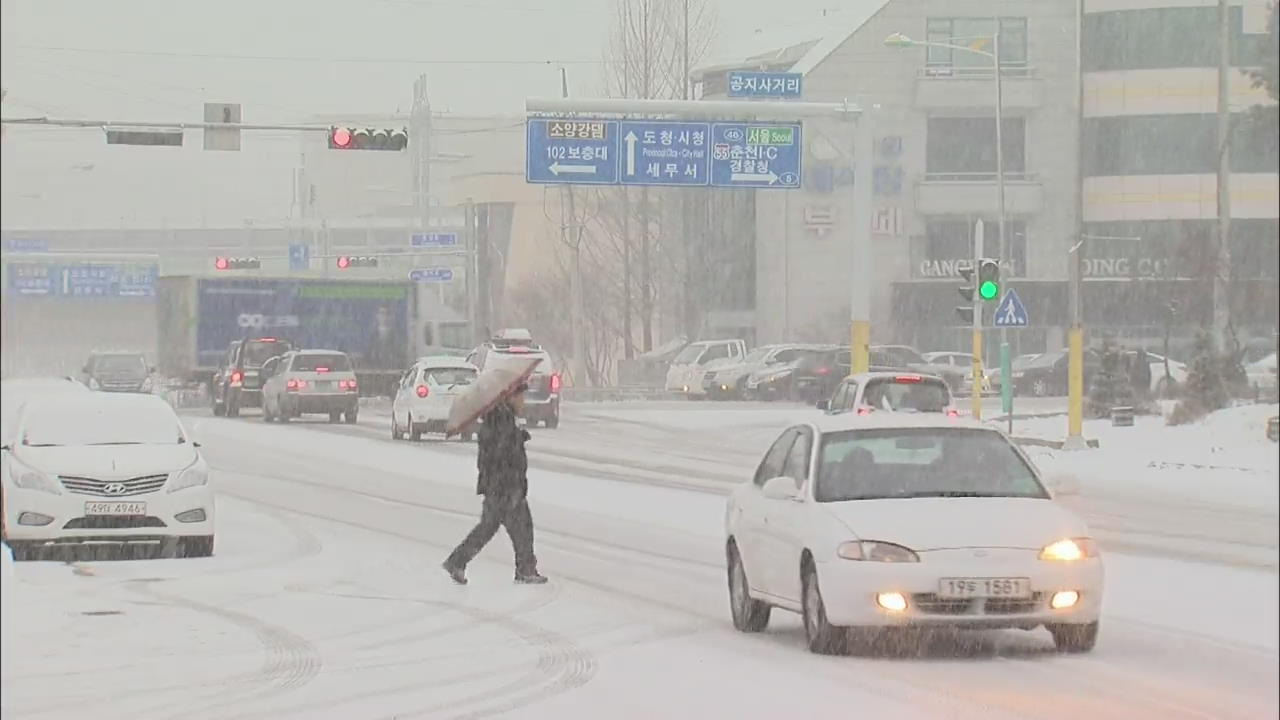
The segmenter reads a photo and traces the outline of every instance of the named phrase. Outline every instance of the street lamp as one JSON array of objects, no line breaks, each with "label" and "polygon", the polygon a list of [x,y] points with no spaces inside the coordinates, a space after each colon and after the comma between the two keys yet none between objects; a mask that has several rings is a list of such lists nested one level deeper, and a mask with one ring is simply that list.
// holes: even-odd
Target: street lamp
[{"label": "street lamp", "polygon": [[[885,38],[884,45],[891,48],[936,47],[971,53],[991,59],[995,84],[995,127],[997,203],[997,222],[1001,262],[1010,259],[1011,255],[1007,249],[1005,226],[1005,197],[1003,151],[1003,98],[1002,75],[1000,64],[999,23],[997,19],[997,31],[990,36],[993,46],[991,52],[959,44],[931,41],[918,41],[896,31]],[[973,359],[974,387],[978,389],[981,376],[981,314],[975,309],[973,324],[974,328],[974,355]],[[980,405],[975,399],[974,406],[975,417],[980,417]],[[1007,342],[1007,331],[1002,330],[1002,342]],[[1009,368],[1001,368],[1007,377]],[[1011,414],[1011,408],[1005,408],[1006,414]],[[975,258],[975,268],[981,259]],[[1002,352],[1002,357],[1008,357],[1008,352]]]}]

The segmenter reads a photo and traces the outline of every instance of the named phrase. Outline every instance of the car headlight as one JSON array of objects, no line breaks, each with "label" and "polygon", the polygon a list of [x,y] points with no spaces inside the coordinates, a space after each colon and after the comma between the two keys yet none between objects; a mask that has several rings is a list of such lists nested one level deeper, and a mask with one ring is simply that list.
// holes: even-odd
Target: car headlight
[{"label": "car headlight", "polygon": [[863,561],[886,562],[919,562],[919,557],[915,552],[905,547],[895,544],[877,541],[854,541],[841,544],[837,549],[837,555],[843,559]]},{"label": "car headlight", "polygon": [[167,491],[171,493],[190,488],[208,484],[209,475],[207,466],[198,459],[193,465],[175,475],[169,482]]},{"label": "car headlight", "polygon": [[1069,562],[1097,556],[1097,548],[1091,538],[1070,538],[1057,541],[1044,547],[1039,554],[1039,559],[1049,561],[1058,561]]},{"label": "car headlight", "polygon": [[55,479],[44,473],[29,467],[17,461],[11,457],[9,471],[11,479],[15,486],[19,488],[44,492],[55,495],[61,495],[62,491]]}]

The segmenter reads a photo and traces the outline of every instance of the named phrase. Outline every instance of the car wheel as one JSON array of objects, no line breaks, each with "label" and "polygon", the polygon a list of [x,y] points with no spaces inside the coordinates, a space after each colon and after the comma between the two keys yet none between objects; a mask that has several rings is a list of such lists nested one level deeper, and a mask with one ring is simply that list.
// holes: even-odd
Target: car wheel
[{"label": "car wheel", "polygon": [[848,651],[848,639],[845,629],[831,625],[826,616],[824,603],[820,591],[816,570],[811,561],[806,561],[802,570],[803,619],[808,647],[811,652],[826,655],[843,654]]},{"label": "car wheel", "polygon": [[545,427],[549,429],[556,429],[559,424],[559,418],[558,413],[547,417],[544,421]]},{"label": "car wheel", "polygon": [[751,598],[748,591],[748,584],[744,567],[735,543],[730,542],[728,549],[728,576],[729,594],[732,617],[735,628],[743,632],[761,632],[767,627],[772,609],[769,605]]},{"label": "car wheel", "polygon": [[1095,646],[1100,624],[1096,621],[1088,624],[1051,624],[1046,626],[1053,638],[1055,645],[1059,652],[1072,653],[1082,653],[1091,651]]},{"label": "car wheel", "polygon": [[331,411],[329,414],[329,423],[337,423],[341,420],[342,416],[341,411]]},{"label": "car wheel", "polygon": [[423,433],[421,428],[414,425],[410,423],[409,435],[411,440],[418,443],[421,439]]},{"label": "car wheel", "polygon": [[214,535],[205,536],[183,537],[180,542],[180,556],[185,558],[202,557],[209,557],[213,555],[214,543]]},{"label": "car wheel", "polygon": [[1032,394],[1037,397],[1046,397],[1049,393],[1049,386],[1047,381],[1043,379],[1036,379],[1033,383],[1031,387]]},{"label": "car wheel", "polygon": [[226,413],[224,404],[215,400],[212,407],[212,412],[215,417],[223,417]]},{"label": "car wheel", "polygon": [[358,411],[353,410],[345,413],[345,424],[356,424],[358,419]]},{"label": "car wheel", "polygon": [[278,419],[280,423],[288,423],[292,418],[291,411],[283,407],[279,408]]},{"label": "car wheel", "polygon": [[399,440],[403,439],[404,435],[399,426],[394,413],[393,414],[391,420],[391,438],[394,440]]}]

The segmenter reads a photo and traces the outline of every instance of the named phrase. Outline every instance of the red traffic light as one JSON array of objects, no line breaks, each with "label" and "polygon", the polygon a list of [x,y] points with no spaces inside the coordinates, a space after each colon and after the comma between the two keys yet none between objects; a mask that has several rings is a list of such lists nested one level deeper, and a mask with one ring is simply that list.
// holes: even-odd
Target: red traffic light
[{"label": "red traffic light", "polygon": [[351,262],[349,257],[345,256],[341,256],[337,258],[337,267],[340,269],[346,269],[350,266]]},{"label": "red traffic light", "polygon": [[349,129],[340,127],[331,129],[330,143],[332,147],[340,149],[346,149],[351,146],[353,139],[352,133]]},{"label": "red traffic light", "polygon": [[215,269],[220,270],[227,270],[229,267],[229,260],[224,257],[219,257],[215,259]]}]

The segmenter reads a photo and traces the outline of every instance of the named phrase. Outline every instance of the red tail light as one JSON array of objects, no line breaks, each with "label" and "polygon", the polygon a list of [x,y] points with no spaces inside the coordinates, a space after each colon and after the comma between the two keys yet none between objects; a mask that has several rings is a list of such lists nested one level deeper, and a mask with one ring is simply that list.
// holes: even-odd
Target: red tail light
[{"label": "red tail light", "polygon": [[272,343],[277,342],[276,338],[259,338],[257,342]]},{"label": "red tail light", "polygon": [[816,369],[816,374],[822,376],[828,375],[830,372],[830,368],[826,367],[820,367]]},{"label": "red tail light", "polygon": [[556,393],[560,391],[562,384],[561,376],[557,373],[550,376],[550,390],[552,393]]},{"label": "red tail light", "polygon": [[857,414],[863,416],[870,415],[875,409],[868,407],[861,407],[857,409]]},{"label": "red tail light", "polygon": [[959,411],[955,409],[948,409],[946,413],[948,417],[955,418],[959,417],[960,415]]},{"label": "red tail light", "polygon": [[230,381],[232,385],[237,385],[241,383],[243,379],[243,374],[239,371],[234,371],[230,377]]},{"label": "red tail light", "polygon": [[329,368],[327,367],[317,367],[316,369],[315,367],[315,372],[320,373],[325,373],[329,372]]},{"label": "red tail light", "polygon": [[900,383],[918,383],[922,381],[922,377],[919,375],[899,375],[894,378],[895,382]]},{"label": "red tail light", "polygon": [[289,379],[286,383],[286,390],[295,391],[306,387],[308,383],[304,380],[298,379]]},{"label": "red tail light", "polygon": [[418,385],[416,389],[416,393],[419,398],[427,398],[429,394],[429,390],[427,386],[423,385]]},{"label": "red tail light", "polygon": [[347,391],[351,391],[353,392],[357,390],[357,380],[339,380],[339,389]]}]

